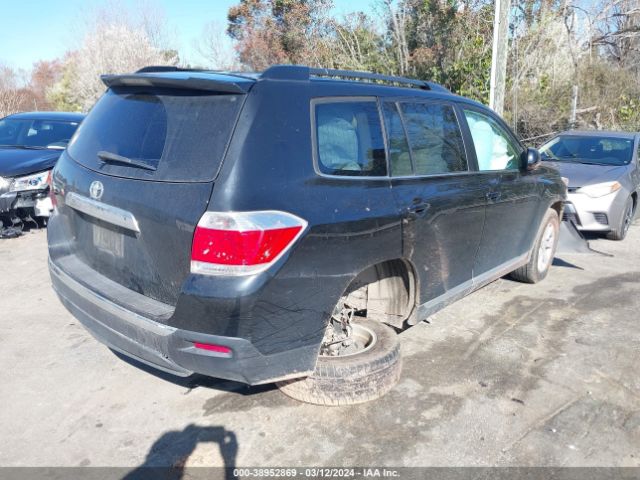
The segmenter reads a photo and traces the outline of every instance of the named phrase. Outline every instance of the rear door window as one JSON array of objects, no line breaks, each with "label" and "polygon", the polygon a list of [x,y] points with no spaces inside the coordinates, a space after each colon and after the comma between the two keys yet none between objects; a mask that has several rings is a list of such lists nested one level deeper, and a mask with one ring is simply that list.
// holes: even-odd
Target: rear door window
[{"label": "rear door window", "polygon": [[377,103],[375,99],[367,100],[352,100],[344,101],[322,100],[316,102],[314,106],[317,165],[320,172],[329,175],[352,176],[387,176],[384,142]]},{"label": "rear door window", "polygon": [[462,135],[454,109],[451,105],[438,103],[400,103],[403,118],[409,141],[414,168],[414,174],[419,175],[429,175],[467,171],[468,167]]},{"label": "rear door window", "polygon": [[392,176],[411,176],[413,172],[410,150],[401,116],[395,103],[389,102],[384,102],[383,108],[388,139],[389,162]]},{"label": "rear door window", "polygon": [[[68,153],[74,160],[91,169],[116,176],[164,181],[199,182],[213,180],[218,170],[242,105],[243,95],[215,94],[166,89],[143,90],[139,88],[119,87],[109,89],[93,108],[82,124],[69,146]],[[121,163],[105,162],[98,157],[99,152],[106,152],[147,165],[149,169],[139,168]]]}]

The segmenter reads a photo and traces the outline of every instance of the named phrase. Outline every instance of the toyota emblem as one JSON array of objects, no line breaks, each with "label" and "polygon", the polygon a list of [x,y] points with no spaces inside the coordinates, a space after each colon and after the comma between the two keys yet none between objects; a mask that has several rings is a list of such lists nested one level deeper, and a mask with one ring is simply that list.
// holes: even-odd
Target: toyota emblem
[{"label": "toyota emblem", "polygon": [[93,181],[90,186],[89,191],[91,198],[92,198],[96,200],[100,200],[104,192],[104,188],[103,184],[99,181]]}]

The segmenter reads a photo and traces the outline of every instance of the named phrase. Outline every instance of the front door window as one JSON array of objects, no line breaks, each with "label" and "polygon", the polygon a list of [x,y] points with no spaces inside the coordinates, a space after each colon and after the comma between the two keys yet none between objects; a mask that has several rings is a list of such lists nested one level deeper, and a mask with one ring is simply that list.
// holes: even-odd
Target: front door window
[{"label": "front door window", "polygon": [[477,158],[479,170],[484,171],[517,170],[519,165],[519,148],[517,144],[503,129],[496,121],[487,115],[471,110],[464,110],[474,144]]}]

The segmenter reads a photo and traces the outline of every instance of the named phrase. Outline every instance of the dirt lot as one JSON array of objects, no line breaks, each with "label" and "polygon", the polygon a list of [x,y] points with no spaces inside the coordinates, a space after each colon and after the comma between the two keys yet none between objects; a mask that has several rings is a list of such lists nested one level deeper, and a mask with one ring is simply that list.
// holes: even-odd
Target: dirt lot
[{"label": "dirt lot", "polygon": [[164,465],[319,466],[324,465],[429,466],[471,465],[640,466],[640,337],[638,333],[640,304],[640,227],[637,220],[626,242],[595,240],[591,246],[614,256],[574,255],[557,260],[547,280],[533,287],[501,279],[400,335],[405,362],[401,383],[389,394],[377,402],[355,407],[323,408],[297,403],[270,386],[251,388],[231,382],[202,379],[181,380],[155,374],[120,358],[92,338],[62,307],[51,290],[47,271],[45,231],[30,233],[18,239],[0,241],[0,400],[0,466],[117,466]]}]

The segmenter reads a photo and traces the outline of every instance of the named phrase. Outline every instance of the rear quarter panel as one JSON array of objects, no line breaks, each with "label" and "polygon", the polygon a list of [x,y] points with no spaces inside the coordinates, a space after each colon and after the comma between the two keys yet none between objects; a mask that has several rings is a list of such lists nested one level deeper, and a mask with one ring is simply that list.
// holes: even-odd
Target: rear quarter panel
[{"label": "rear quarter panel", "polygon": [[[294,214],[308,221],[308,229],[293,248],[271,269],[253,278],[193,277],[185,287],[173,320],[176,327],[250,339],[261,353],[270,354],[301,347],[318,347],[331,313],[342,293],[357,274],[374,264],[401,256],[400,222],[388,179],[373,180],[322,177],[315,172],[313,162],[310,104],[312,97],[349,94],[343,90],[311,88],[309,82],[258,81],[249,95],[212,194],[208,209],[215,211],[283,210]],[[208,294],[216,297],[207,301]]]}]

